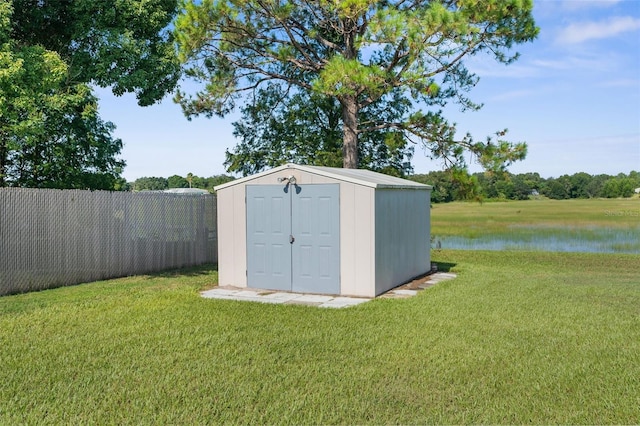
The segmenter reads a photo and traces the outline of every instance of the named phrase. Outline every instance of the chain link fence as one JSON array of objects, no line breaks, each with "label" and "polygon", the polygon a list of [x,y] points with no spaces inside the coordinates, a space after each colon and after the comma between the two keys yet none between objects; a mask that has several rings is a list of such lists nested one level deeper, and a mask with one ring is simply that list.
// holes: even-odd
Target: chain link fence
[{"label": "chain link fence", "polygon": [[214,195],[191,195],[156,193],[133,193],[100,191],[0,188],[0,295],[10,294],[182,267],[217,262],[216,199]]}]

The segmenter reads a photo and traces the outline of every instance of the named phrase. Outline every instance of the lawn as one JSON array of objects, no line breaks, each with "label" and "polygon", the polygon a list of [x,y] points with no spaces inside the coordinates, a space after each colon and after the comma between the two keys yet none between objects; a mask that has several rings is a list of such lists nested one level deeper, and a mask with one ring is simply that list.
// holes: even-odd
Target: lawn
[{"label": "lawn", "polygon": [[471,235],[501,233],[508,229],[532,226],[540,227],[589,228],[605,228],[640,229],[640,198],[628,198],[626,199],[588,199],[556,200],[544,199],[519,201],[482,203],[472,202],[458,202],[433,205],[431,212],[432,216],[432,233],[439,235]]},{"label": "lawn", "polygon": [[493,203],[483,203],[460,202],[432,205],[432,233],[436,247],[466,249],[525,250],[566,251],[640,254],[640,198],[628,199],[554,200],[549,199]]},{"label": "lawn", "polygon": [[411,299],[378,299],[352,308],[336,310],[290,305],[271,305],[199,298],[198,291],[216,283],[216,270],[202,268],[174,273],[133,277],[0,298],[0,424],[106,424],[337,424],[494,423],[633,424],[640,422],[640,263],[637,255],[556,254],[540,252],[484,252],[442,251],[432,254],[442,268],[451,267],[459,277],[426,290]]}]

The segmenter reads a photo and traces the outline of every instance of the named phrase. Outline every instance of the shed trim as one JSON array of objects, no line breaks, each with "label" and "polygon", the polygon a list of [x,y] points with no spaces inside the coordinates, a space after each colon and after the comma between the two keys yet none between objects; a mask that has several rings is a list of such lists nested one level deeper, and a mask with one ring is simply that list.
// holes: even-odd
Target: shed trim
[{"label": "shed trim", "polygon": [[293,169],[334,179],[373,188],[396,189],[428,190],[432,190],[432,186],[368,170],[360,169],[347,169],[318,166],[306,166],[289,163],[284,165],[214,187],[215,191],[248,182],[252,180],[288,169]]}]

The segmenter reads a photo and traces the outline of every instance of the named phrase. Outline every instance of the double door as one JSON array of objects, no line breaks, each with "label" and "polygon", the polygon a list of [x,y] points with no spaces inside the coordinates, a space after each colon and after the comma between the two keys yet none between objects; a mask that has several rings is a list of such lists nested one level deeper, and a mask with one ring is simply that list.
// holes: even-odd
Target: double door
[{"label": "double door", "polygon": [[313,184],[303,185],[287,184],[285,185],[246,185],[247,250],[247,281],[249,287],[256,288],[301,292],[332,294],[340,294],[339,184]]}]

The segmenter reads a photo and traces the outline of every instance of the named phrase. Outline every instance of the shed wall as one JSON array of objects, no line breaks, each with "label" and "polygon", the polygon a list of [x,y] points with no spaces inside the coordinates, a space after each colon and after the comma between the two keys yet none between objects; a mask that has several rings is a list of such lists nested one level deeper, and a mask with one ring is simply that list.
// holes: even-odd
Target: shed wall
[{"label": "shed wall", "polygon": [[426,190],[396,189],[377,189],[375,199],[375,296],[382,293],[429,271],[430,267],[430,191]]},{"label": "shed wall", "polygon": [[[244,186],[240,187],[231,187],[217,192],[218,210],[222,213],[218,214],[218,236],[219,240],[218,253],[219,285],[231,285],[246,286],[246,220],[244,192]],[[244,268],[240,260],[244,258]]]},{"label": "shed wall", "polygon": [[218,190],[218,235],[220,251],[219,256],[219,284],[247,287],[246,228],[246,212],[245,185],[277,185],[279,177],[295,176],[297,184],[340,184],[340,254],[341,294],[367,296],[373,297],[375,292],[373,284],[374,278],[374,189],[294,169],[287,169],[253,179],[247,182]]},{"label": "shed wall", "polygon": [[374,257],[375,253],[374,246],[375,226],[374,205],[375,201],[373,188],[366,187],[342,181],[340,197],[341,231],[341,294],[353,296],[375,297],[374,274]]},{"label": "shed wall", "polygon": [[277,185],[279,177],[295,176],[297,184],[340,184],[340,278],[342,295],[373,297],[430,270],[429,243],[430,220],[429,215],[430,191],[426,190],[373,188],[295,169],[287,169],[256,177],[242,183],[218,190],[219,285],[247,286],[246,215],[245,185]]}]

